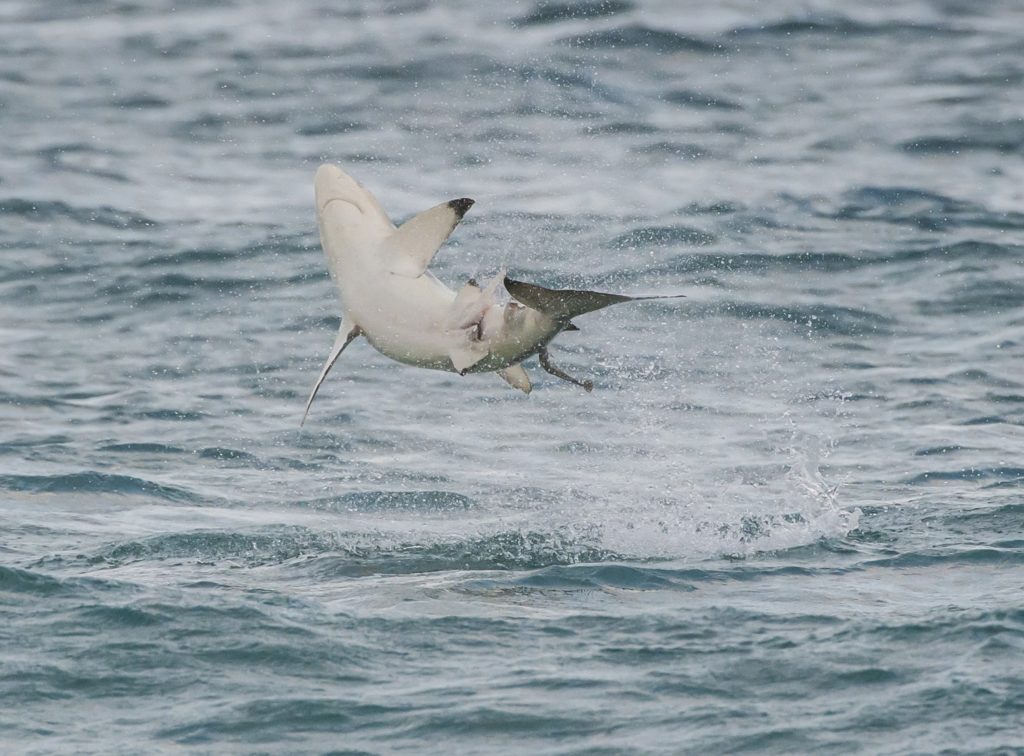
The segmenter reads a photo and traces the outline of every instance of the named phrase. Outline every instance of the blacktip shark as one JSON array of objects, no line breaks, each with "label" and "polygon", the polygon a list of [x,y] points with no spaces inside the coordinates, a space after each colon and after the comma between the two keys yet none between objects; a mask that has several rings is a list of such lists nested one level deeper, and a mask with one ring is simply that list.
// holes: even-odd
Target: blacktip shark
[{"label": "blacktip shark", "polygon": [[[372,193],[334,165],[324,164],[317,170],[314,181],[316,208],[322,247],[332,279],[340,292],[343,316],[333,347],[308,399],[301,426],[326,376],[347,346],[360,335],[385,356],[405,364],[461,374],[496,372],[511,386],[529,394],[533,386],[521,362],[537,354],[542,368],[551,374],[591,392],[594,383],[573,378],[553,365],[546,347],[560,332],[578,330],[571,318],[618,303],[672,297],[636,297],[591,291],[550,289],[510,279],[502,271],[484,287],[471,279],[456,293],[427,270],[432,258],[475,202],[468,198],[453,199],[428,209],[396,228]],[[498,290],[502,285],[514,300],[506,302]]]}]

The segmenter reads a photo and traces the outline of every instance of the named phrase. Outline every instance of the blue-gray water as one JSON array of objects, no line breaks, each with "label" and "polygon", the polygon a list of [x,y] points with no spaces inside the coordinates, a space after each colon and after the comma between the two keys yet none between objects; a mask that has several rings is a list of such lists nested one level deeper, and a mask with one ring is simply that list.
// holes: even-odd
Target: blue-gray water
[{"label": "blue-gray water", "polygon": [[[520,3],[10,0],[0,5],[0,724],[3,752],[321,752],[420,753],[997,752],[1024,748],[1024,11],[1015,0],[887,3],[621,0]],[[301,408],[337,329],[338,307],[316,238],[311,175],[322,160],[339,163],[372,189],[397,221],[452,196],[478,200],[433,267],[451,285],[507,267],[524,281],[635,293],[686,293],[687,300],[619,306],[585,317],[552,348],[561,365],[598,383],[591,396],[530,366],[536,390],[526,398],[494,376],[459,376],[398,366],[358,341],[340,360],[301,432]]]}]

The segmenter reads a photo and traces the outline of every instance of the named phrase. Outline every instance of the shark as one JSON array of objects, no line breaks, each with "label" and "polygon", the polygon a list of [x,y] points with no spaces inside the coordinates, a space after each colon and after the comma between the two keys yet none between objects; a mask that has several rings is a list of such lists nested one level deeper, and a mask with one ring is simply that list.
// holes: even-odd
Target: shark
[{"label": "shark", "polygon": [[553,364],[547,346],[560,333],[579,330],[572,319],[611,305],[632,301],[677,298],[685,295],[633,296],[584,290],[552,289],[512,279],[504,270],[484,285],[471,278],[456,292],[427,270],[433,258],[475,202],[464,197],[443,202],[396,226],[372,193],[336,165],[323,164],[314,176],[315,201],[320,238],[330,275],[340,295],[342,318],[334,343],[307,400],[300,426],[304,424],[322,384],[345,349],[360,336],[385,357],[410,366],[467,374],[496,373],[513,388],[529,394],[533,385],[522,363],[536,354],[543,370],[590,393],[594,382],[574,378]]}]

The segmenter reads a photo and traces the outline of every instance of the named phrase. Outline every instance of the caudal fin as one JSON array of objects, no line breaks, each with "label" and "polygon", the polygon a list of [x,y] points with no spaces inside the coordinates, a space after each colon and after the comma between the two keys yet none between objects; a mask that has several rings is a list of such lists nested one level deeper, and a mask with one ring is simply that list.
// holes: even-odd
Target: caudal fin
[{"label": "caudal fin", "polygon": [[584,290],[550,289],[504,277],[504,284],[509,293],[518,301],[557,320],[568,319],[615,304],[624,302],[657,299],[680,298],[686,295],[643,296],[638,297]]}]

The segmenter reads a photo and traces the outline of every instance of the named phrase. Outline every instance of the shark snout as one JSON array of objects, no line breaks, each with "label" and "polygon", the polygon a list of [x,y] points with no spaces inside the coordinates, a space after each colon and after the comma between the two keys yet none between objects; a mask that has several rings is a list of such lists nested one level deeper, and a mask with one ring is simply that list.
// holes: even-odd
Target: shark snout
[{"label": "shark snout", "polygon": [[314,184],[317,211],[322,211],[329,202],[336,200],[343,200],[351,202],[352,192],[347,183],[352,181],[343,171],[336,166],[329,164],[322,164],[315,173]]}]

